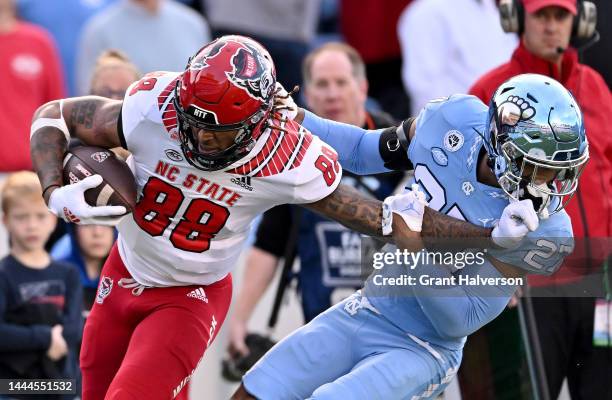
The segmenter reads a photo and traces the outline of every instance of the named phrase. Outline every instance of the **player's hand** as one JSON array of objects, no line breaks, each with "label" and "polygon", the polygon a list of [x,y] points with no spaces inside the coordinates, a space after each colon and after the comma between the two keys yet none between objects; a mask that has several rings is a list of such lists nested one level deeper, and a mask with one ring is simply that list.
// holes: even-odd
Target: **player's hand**
[{"label": "player's hand", "polygon": [[410,191],[397,195],[387,197],[383,203],[383,235],[389,235],[392,231],[392,219],[393,214],[401,217],[410,230],[414,232],[421,232],[422,226],[422,222],[425,208],[428,204],[423,193],[420,189],[418,184],[413,184]]},{"label": "player's hand", "polygon": [[246,344],[245,339],[247,335],[247,327],[246,323],[242,321],[232,320],[229,325],[229,342],[227,352],[231,358],[244,357],[249,354],[249,350]]},{"label": "player's hand", "polygon": [[100,175],[92,175],[76,183],[60,187],[53,190],[49,198],[48,207],[51,212],[65,221],[80,224],[116,225],[126,212],[126,208],[122,206],[109,206],[91,207],[85,200],[84,193],[89,189],[96,187],[102,183],[103,179]]},{"label": "player's hand", "polygon": [[291,95],[293,92],[297,90],[297,86],[291,93],[287,92],[285,88],[277,80],[274,93],[274,107],[276,111],[280,113],[283,117],[287,119],[294,120],[298,114],[298,106],[294,101]]},{"label": "player's hand", "polygon": [[529,231],[533,231],[537,229],[539,225],[539,220],[537,214],[534,209],[532,201],[529,199],[512,202],[504,209],[501,217],[491,234],[493,242],[498,246],[503,248],[510,249],[517,247],[523,238]]},{"label": "player's hand", "polygon": [[50,345],[46,353],[49,358],[53,361],[57,361],[65,356],[68,352],[68,347],[66,342],[62,335],[63,331],[62,325],[56,325],[51,328],[51,338]]}]

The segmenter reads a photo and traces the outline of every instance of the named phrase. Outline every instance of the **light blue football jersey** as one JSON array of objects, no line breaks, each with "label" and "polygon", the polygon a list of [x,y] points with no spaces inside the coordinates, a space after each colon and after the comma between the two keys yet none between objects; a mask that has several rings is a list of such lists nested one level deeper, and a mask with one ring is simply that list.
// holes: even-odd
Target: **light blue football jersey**
[{"label": "light blue football jersey", "polygon": [[[411,141],[408,151],[409,158],[414,166],[414,181],[418,184],[426,195],[430,207],[436,210],[480,226],[491,227],[497,222],[509,200],[501,188],[489,186],[477,181],[477,168],[478,158],[482,145],[488,108],[474,96],[455,95],[448,98],[431,102],[421,112],[417,121],[416,134]],[[376,308],[387,318],[402,329],[424,340],[451,348],[460,348],[466,336],[495,318],[503,309],[514,291],[514,287],[486,288],[482,287],[456,288],[446,296],[425,287],[404,287],[400,290],[388,290],[374,284],[371,278],[366,283],[365,294]],[[571,223],[564,210],[541,221],[537,230],[529,233],[516,250],[490,251],[490,255],[504,262],[532,272],[550,274],[559,267],[563,259],[573,248]],[[453,321],[441,322],[441,326],[435,321],[442,313],[435,310],[452,310],[457,313],[471,313],[464,307],[473,307],[475,302],[484,311],[466,319],[466,326],[450,326]],[[484,265],[466,267],[459,274],[478,274],[496,278],[502,275],[486,260]],[[430,265],[419,265],[413,270],[407,272],[416,275],[427,273],[438,267]],[[388,274],[395,276],[398,272],[388,268]]]},{"label": "light blue football jersey", "polygon": [[[477,181],[477,170],[478,156],[482,147],[488,109],[477,97],[464,95],[454,95],[449,98],[430,102],[424,109],[419,117],[415,135],[407,152],[415,168],[414,179],[427,195],[430,208],[484,227],[492,227],[499,219],[504,208],[508,205],[509,199],[501,188],[486,185]],[[573,248],[572,229],[569,215],[563,210],[546,219],[541,219],[537,230],[529,233],[519,249],[508,251],[494,251],[495,257],[501,261],[514,265],[533,273],[550,274],[556,271],[564,258]]]}]

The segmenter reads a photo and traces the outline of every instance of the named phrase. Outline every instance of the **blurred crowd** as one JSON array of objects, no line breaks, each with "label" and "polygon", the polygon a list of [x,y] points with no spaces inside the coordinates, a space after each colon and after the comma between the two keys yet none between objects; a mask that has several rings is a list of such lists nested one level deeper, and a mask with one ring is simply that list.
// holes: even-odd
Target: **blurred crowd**
[{"label": "blurred crowd", "polygon": [[[67,225],[48,214],[29,155],[29,135],[32,116],[37,107],[53,99],[89,94],[122,100],[127,87],[146,73],[159,70],[182,71],[191,55],[212,39],[225,34],[241,34],[255,38],[267,48],[276,63],[278,80],[288,89],[301,85],[296,101],[323,117],[372,129],[389,126],[418,113],[428,101],[455,93],[471,93],[487,103],[498,84],[516,73],[535,72],[553,76],[572,91],[585,114],[592,161],[583,178],[588,191],[596,190],[602,196],[578,195],[570,210],[576,236],[611,237],[612,213],[606,194],[611,194],[612,156],[611,133],[602,129],[612,106],[609,88],[612,83],[612,34],[611,30],[612,1],[596,0],[598,41],[591,35],[566,34],[568,42],[549,54],[538,48],[539,35],[561,27],[564,11],[574,18],[580,9],[575,0],[526,0],[518,26],[503,31],[498,0],[13,0],[0,0],[0,164],[1,198],[4,228],[0,230],[0,319],[0,378],[71,378],[79,382],[78,355],[83,322],[96,299],[100,271],[117,235],[111,227]],[[359,269],[359,260],[351,259],[360,236],[315,215],[284,206],[265,214],[247,258],[246,276],[230,324],[230,360],[248,357],[248,320],[255,305],[270,283],[280,260],[302,260],[299,273],[285,267],[281,281],[284,286],[297,277],[306,322],[331,305],[335,289],[360,287],[347,265]],[[593,349],[592,340],[595,297],[533,303],[542,338],[539,354],[545,365],[548,398],[556,400],[564,378],[568,379],[572,399],[605,398],[589,388],[602,376],[612,376],[612,349]],[[525,349],[516,308],[509,308],[499,319],[469,339],[459,380],[464,399],[530,399],[535,388],[530,387]],[[343,181],[374,197],[383,198],[402,186],[403,177],[396,174],[363,178],[347,175]],[[581,276],[531,282],[537,287],[553,285],[575,288]],[[330,248],[350,259],[327,259]],[[549,16],[536,4],[556,6]],[[550,310],[564,310],[556,321]],[[129,154],[117,149],[118,157],[128,158]],[[522,3],[502,0],[501,4]],[[601,142],[598,135],[609,136]]]}]

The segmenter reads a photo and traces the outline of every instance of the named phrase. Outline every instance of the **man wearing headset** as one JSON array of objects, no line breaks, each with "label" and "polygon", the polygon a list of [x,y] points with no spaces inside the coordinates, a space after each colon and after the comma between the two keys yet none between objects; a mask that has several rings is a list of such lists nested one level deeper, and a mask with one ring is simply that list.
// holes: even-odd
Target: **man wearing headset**
[{"label": "man wearing headset", "polygon": [[[508,32],[518,32],[522,39],[509,62],[487,73],[475,83],[469,92],[487,103],[500,83],[517,74],[532,73],[547,75],[557,80],[570,90],[583,111],[590,148],[591,161],[580,178],[580,185],[574,200],[566,209],[571,219],[575,238],[584,238],[580,262],[568,260],[558,273],[550,277],[530,277],[529,281],[539,296],[532,299],[550,399],[556,399],[566,376],[572,399],[609,398],[612,388],[612,345],[609,340],[603,345],[594,345],[594,329],[595,313],[609,315],[612,308],[611,293],[602,293],[600,269],[609,252],[609,246],[601,246],[601,238],[612,237],[612,136],[607,119],[612,115],[612,95],[599,73],[578,61],[578,53],[597,41],[595,5],[588,1],[564,0],[500,0],[501,25]],[[583,292],[590,277],[601,292]],[[580,251],[580,239],[575,247]]]}]

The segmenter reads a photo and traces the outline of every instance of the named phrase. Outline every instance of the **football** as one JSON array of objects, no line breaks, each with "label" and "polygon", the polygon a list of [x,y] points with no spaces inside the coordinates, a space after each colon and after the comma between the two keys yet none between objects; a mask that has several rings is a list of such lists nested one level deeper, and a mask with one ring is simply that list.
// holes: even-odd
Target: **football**
[{"label": "football", "polygon": [[103,182],[98,186],[85,191],[85,201],[92,206],[104,206],[109,205],[126,207],[128,213],[132,212],[136,205],[137,189],[135,179],[127,163],[117,157],[111,150],[93,146],[78,146],[69,149],[63,161],[63,181],[65,185],[75,183],[89,176],[97,174],[102,176]]}]

